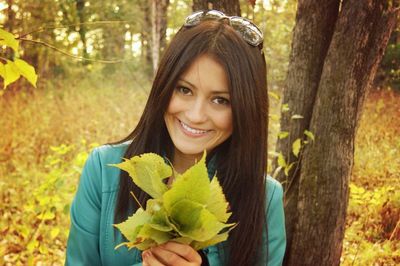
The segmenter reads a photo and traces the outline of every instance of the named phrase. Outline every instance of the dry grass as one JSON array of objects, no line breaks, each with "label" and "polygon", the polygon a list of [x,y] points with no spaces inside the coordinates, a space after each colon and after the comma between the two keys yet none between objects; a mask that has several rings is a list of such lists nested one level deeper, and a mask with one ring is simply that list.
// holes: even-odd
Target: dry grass
[{"label": "dry grass", "polygon": [[[88,152],[94,144],[119,140],[132,130],[141,114],[147,94],[148,82],[141,86],[125,78],[115,82],[94,78],[85,79],[83,76],[72,81],[53,82],[46,84],[47,90],[39,89],[31,93],[8,93],[0,99],[0,193],[0,246],[0,265],[63,265],[65,246],[69,224],[68,209],[75,190],[79,174]],[[395,192],[400,190],[399,178],[400,168],[400,111],[399,104],[400,96],[392,92],[382,91],[370,94],[367,100],[356,140],[355,163],[353,173],[346,235],[342,260],[344,265],[389,265],[400,262],[398,239],[391,218],[396,223],[397,212],[400,208],[400,196]],[[134,77],[136,81],[142,79]]]}]

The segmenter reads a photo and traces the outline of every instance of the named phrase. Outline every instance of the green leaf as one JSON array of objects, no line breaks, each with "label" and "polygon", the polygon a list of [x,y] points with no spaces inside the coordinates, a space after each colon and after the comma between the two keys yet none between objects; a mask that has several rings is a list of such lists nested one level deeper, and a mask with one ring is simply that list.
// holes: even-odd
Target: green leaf
[{"label": "green leaf", "polygon": [[188,200],[181,200],[172,207],[170,215],[172,224],[173,222],[177,232],[179,232],[181,236],[188,237],[194,240],[199,241],[205,241],[211,239],[223,229],[232,225],[219,222],[216,217],[201,204]]},{"label": "green leaf", "polygon": [[138,233],[137,238],[141,239],[146,240],[150,239],[155,241],[158,244],[162,244],[172,239],[173,235],[172,235],[167,232],[160,231],[155,229],[148,224],[145,224]]},{"label": "green leaf", "polygon": [[301,119],[305,118],[301,115],[296,114],[292,116],[291,119],[294,119],[292,120],[297,119]]},{"label": "green leaf", "polygon": [[225,223],[231,215],[232,214],[228,212],[229,205],[223,193],[223,191],[216,176],[215,175],[210,184],[210,186],[211,194],[207,203],[207,208],[211,213],[215,215],[218,220],[219,221]]},{"label": "green leaf", "polygon": [[18,52],[19,48],[19,42],[16,40],[14,35],[0,28],[0,45],[4,45],[8,46],[14,50],[16,52]]},{"label": "green leaf", "polygon": [[19,73],[23,76],[35,87],[36,87],[37,77],[37,75],[33,66],[32,66],[25,61],[20,59],[15,59],[14,63],[19,70]]},{"label": "green leaf", "polygon": [[289,132],[285,131],[282,131],[278,133],[278,137],[279,139],[283,139],[289,136]]},{"label": "green leaf", "polygon": [[10,84],[14,82],[20,77],[20,73],[14,62],[7,60],[7,63],[8,64],[4,65],[4,77],[3,75],[4,81],[4,88],[5,88]]},{"label": "green leaf", "polygon": [[[225,224],[231,215],[228,211],[228,203],[216,176],[210,182],[205,162],[206,156],[204,151],[202,159],[181,175],[176,174],[176,177],[170,188],[163,192],[159,189],[155,192],[153,181],[162,179],[168,172],[153,161],[161,158],[153,155],[147,158],[148,154],[137,156],[118,165],[114,165],[128,172],[134,178],[139,179],[140,186],[144,187],[153,194],[162,193],[160,198],[149,199],[146,203],[146,210],[139,208],[135,214],[122,223],[115,225],[128,240],[128,242],[122,243],[115,247],[126,246],[129,250],[134,247],[143,250],[171,240],[189,244],[196,247],[201,247],[211,245],[227,239],[229,231],[235,223]],[[142,176],[152,181],[146,183]],[[163,162],[163,165],[168,167],[169,171],[173,170]]]},{"label": "green leaf", "polygon": [[282,167],[286,167],[286,162],[284,157],[282,153],[279,153],[278,158],[278,165]]},{"label": "green leaf", "polygon": [[296,156],[297,158],[300,151],[301,147],[302,143],[301,145],[301,139],[299,138],[295,140],[292,145],[292,151],[295,156]]},{"label": "green leaf", "polygon": [[173,230],[173,229],[170,224],[167,214],[160,200],[150,199],[147,202],[146,206],[146,210],[151,216],[152,214],[151,220],[149,224],[151,227],[159,231],[167,232]]},{"label": "green leaf", "polygon": [[163,158],[156,154],[152,153],[147,153],[139,156],[135,156],[130,159],[124,159],[125,161],[121,163],[117,164],[111,164],[109,165],[114,166],[126,171],[131,177],[134,183],[153,198],[161,198],[168,189],[166,184],[164,184],[162,180],[171,176],[172,174],[172,170],[170,166],[165,163]]},{"label": "green leaf", "polygon": [[307,130],[306,131],[305,129],[304,134],[313,141],[315,140],[315,138],[312,132]]},{"label": "green leaf", "polygon": [[200,242],[202,241],[192,241],[194,242],[190,245],[196,250],[199,250],[216,244],[221,242],[226,241],[229,235],[229,231],[219,234],[212,238],[206,241]]},{"label": "green leaf", "polygon": [[172,239],[172,241],[184,244],[191,245],[191,243],[194,241],[190,238],[186,237],[180,237]]},{"label": "green leaf", "polygon": [[210,183],[206,166],[205,162],[206,154],[205,152],[201,160],[190,168],[180,176],[177,176],[172,186],[163,196],[163,200],[165,209],[166,209],[167,213],[171,213],[171,208],[178,202],[183,199],[187,199],[191,201],[199,203],[204,205],[207,204],[211,192],[210,189]]},{"label": "green leaf", "polygon": [[125,237],[127,239],[131,242],[138,243],[142,242],[142,239],[137,239],[137,236],[143,226],[151,220],[151,216],[145,211],[141,208],[139,208],[135,213],[134,215],[130,216],[127,220],[123,222],[118,224],[114,224],[115,227],[118,228]]}]

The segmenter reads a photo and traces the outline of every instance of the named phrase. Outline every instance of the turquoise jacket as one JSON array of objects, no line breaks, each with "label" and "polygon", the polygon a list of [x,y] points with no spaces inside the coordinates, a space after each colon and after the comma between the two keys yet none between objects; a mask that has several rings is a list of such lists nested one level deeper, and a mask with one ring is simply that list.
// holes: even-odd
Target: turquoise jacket
[{"label": "turquoise jacket", "polygon": [[[107,165],[121,162],[128,144],[124,143],[117,145],[105,145],[94,149],[88,157],[82,172],[78,189],[72,204],[70,213],[71,219],[71,224],[67,247],[65,265],[77,266],[84,265],[111,265],[116,266],[131,265],[137,266],[141,265],[141,252],[136,249],[129,250],[125,247],[121,247],[115,250],[115,246],[124,241],[119,231],[116,234],[113,225],[114,210],[118,193],[119,175],[119,169]],[[273,266],[282,264],[286,243],[284,216],[281,185],[275,180],[268,176],[267,183],[267,197],[266,201],[267,211],[268,241],[264,230],[263,239],[265,250],[269,250],[268,264],[264,262],[260,264]],[[202,250],[207,257],[210,266],[225,265],[224,256],[226,243],[221,243]]]}]

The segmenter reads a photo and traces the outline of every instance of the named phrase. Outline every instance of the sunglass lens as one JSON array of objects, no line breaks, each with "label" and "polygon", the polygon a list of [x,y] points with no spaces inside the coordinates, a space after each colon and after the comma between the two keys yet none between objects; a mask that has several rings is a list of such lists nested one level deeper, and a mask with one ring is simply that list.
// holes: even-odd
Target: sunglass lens
[{"label": "sunglass lens", "polygon": [[219,11],[215,10],[209,10],[209,12],[208,10],[204,16],[205,18],[214,19],[218,19],[225,18],[226,16],[225,14]]},{"label": "sunglass lens", "polygon": [[187,17],[184,25],[187,26],[194,26],[200,23],[201,20],[203,15],[204,11],[199,11],[192,14]]},{"label": "sunglass lens", "polygon": [[232,27],[236,29],[242,35],[245,40],[254,46],[258,46],[262,41],[263,39],[263,35],[261,31],[252,23],[251,22],[240,17],[232,17],[230,21]]}]

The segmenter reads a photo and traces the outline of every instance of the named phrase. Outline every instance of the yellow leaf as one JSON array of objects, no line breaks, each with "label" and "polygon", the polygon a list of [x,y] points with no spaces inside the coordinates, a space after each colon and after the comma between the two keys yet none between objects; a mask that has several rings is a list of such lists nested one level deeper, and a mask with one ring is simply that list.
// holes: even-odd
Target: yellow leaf
[{"label": "yellow leaf", "polygon": [[299,138],[295,140],[292,145],[292,151],[295,156],[298,157],[299,151],[300,153],[301,145],[301,139]]},{"label": "yellow leaf", "polygon": [[278,94],[270,91],[268,92],[269,96],[271,96],[273,98],[277,99],[275,100],[280,100],[280,98]]},{"label": "yellow leaf", "polygon": [[60,229],[58,228],[53,228],[50,233],[51,239],[53,239],[57,237],[60,232]]},{"label": "yellow leaf", "polygon": [[16,40],[14,35],[0,28],[0,45],[4,45],[8,46],[14,50],[16,52],[18,52],[19,46],[19,42]]},{"label": "yellow leaf", "polygon": [[286,112],[290,110],[289,106],[286,102],[286,104],[283,104],[282,107],[282,112]]},{"label": "yellow leaf", "polygon": [[7,64],[4,67],[4,88],[5,88],[10,84],[16,81],[20,76],[19,69],[16,67],[14,62],[7,60]]},{"label": "yellow leaf", "polygon": [[285,167],[284,172],[287,177],[289,174],[289,172],[292,168],[296,162],[292,162],[288,167]]},{"label": "yellow leaf", "polygon": [[45,212],[40,214],[36,217],[38,217],[38,219],[45,220],[51,220],[55,218],[55,216],[54,212],[49,211],[45,211]]},{"label": "yellow leaf", "polygon": [[23,76],[35,87],[36,87],[37,77],[37,75],[33,66],[32,66],[25,61],[20,59],[15,59],[15,64],[18,68],[19,69],[19,73]]},{"label": "yellow leaf", "polygon": [[313,141],[315,140],[313,133],[310,131],[306,130],[305,129],[304,134]]},{"label": "yellow leaf", "polygon": [[39,248],[39,252],[42,254],[47,254],[48,252],[48,251],[47,247],[46,247],[42,245],[40,245]]},{"label": "yellow leaf", "polygon": [[301,115],[297,114],[294,115],[290,118],[294,120],[295,119],[301,119],[305,118]]},{"label": "yellow leaf", "polygon": [[278,158],[278,165],[282,167],[286,167],[286,162],[284,157],[282,153],[279,153]]},{"label": "yellow leaf", "polygon": [[33,250],[39,246],[39,242],[36,240],[31,240],[28,244],[27,246],[27,250],[31,253]]},{"label": "yellow leaf", "polygon": [[289,132],[285,131],[282,131],[278,133],[278,137],[279,139],[283,139],[289,136]]}]

